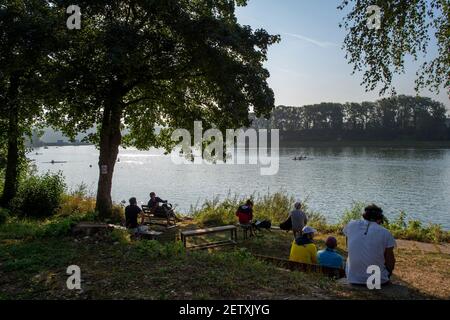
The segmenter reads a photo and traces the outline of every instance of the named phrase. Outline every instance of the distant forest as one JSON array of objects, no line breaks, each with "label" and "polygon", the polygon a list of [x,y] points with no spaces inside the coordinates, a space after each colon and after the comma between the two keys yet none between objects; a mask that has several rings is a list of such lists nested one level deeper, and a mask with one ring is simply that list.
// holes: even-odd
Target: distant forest
[{"label": "distant forest", "polygon": [[402,95],[381,99],[375,102],[349,103],[323,103],[301,107],[279,106],[275,108],[269,120],[253,116],[253,122],[252,127],[259,129],[280,129],[280,134],[283,140],[331,141],[346,140],[436,140],[450,140],[450,127],[446,109],[443,103],[424,97]]}]

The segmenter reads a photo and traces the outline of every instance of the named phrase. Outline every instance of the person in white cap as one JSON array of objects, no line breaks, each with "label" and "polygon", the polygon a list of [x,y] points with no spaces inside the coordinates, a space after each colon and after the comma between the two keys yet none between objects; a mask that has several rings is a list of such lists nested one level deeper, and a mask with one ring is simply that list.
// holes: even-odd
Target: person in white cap
[{"label": "person in white cap", "polygon": [[292,230],[294,235],[294,239],[295,239],[301,236],[303,228],[307,225],[308,220],[306,215],[302,210],[302,204],[300,201],[295,203],[294,207],[295,209],[291,212],[289,216],[291,219],[292,226]]},{"label": "person in white cap", "polygon": [[314,236],[317,231],[313,227],[305,226],[302,231],[302,235],[293,241],[292,243],[289,260],[291,261],[310,264],[317,264],[317,248],[313,241]]}]

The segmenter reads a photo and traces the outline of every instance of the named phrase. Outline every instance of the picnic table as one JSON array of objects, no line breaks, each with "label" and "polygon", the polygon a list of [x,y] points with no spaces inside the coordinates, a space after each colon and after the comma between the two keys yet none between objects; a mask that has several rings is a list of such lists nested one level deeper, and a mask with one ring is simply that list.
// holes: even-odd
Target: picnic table
[{"label": "picnic table", "polygon": [[[220,246],[231,245],[237,245],[237,227],[234,225],[223,226],[217,227],[183,231],[180,232],[181,237],[181,241],[182,241],[185,248],[194,249],[203,249],[216,247]],[[187,239],[191,237],[220,233],[224,233],[225,232],[230,232],[230,238],[226,240],[211,242],[204,244],[197,245],[187,246]]]},{"label": "picnic table", "polygon": [[173,215],[169,214],[165,217],[159,217],[154,214],[150,208],[146,205],[142,205],[142,210],[145,218],[147,218],[149,222],[147,223],[152,224],[165,226],[168,229],[176,227],[176,217]]}]

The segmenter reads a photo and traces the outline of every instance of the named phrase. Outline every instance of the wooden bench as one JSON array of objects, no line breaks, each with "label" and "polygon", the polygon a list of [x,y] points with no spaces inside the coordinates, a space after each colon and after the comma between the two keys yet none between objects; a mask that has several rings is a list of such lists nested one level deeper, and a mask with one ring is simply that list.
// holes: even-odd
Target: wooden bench
[{"label": "wooden bench", "polygon": [[246,240],[250,237],[248,236],[252,237],[256,235],[256,228],[251,224],[242,224],[240,223],[236,225],[241,228],[243,236],[243,240]]},{"label": "wooden bench", "polygon": [[[229,226],[224,226],[209,228],[193,230],[183,231],[180,233],[181,237],[181,241],[182,241],[185,248],[192,249],[203,249],[216,247],[220,246],[231,245],[237,245],[237,227],[233,225],[227,225]],[[192,237],[205,235],[219,233],[223,232],[230,232],[230,239],[222,241],[211,242],[206,244],[195,245],[188,247],[187,244],[187,238]]]},{"label": "wooden bench", "polygon": [[154,214],[147,205],[141,205],[144,216],[144,219],[147,218],[149,224],[159,225],[164,226],[169,229],[169,228],[173,228],[176,227],[176,218],[169,215],[166,217],[158,217],[154,215]]},{"label": "wooden bench", "polygon": [[80,222],[73,226],[71,231],[75,235],[79,235],[90,236],[97,233],[108,232],[115,228],[116,226],[110,224],[94,222]]},{"label": "wooden bench", "polygon": [[340,269],[327,267],[314,264],[309,264],[296,262],[285,259],[267,256],[259,255],[253,255],[257,258],[264,261],[269,262],[276,265],[276,266],[294,271],[298,271],[314,273],[321,273],[330,277],[341,279],[346,277],[345,270],[341,268]]}]

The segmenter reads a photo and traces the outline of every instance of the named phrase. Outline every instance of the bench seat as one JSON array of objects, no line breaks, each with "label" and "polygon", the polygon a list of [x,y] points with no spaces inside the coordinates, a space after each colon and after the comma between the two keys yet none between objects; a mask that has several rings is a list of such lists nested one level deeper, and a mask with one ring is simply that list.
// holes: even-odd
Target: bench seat
[{"label": "bench seat", "polygon": [[[206,228],[193,230],[180,231],[181,239],[183,243],[184,247],[191,249],[201,249],[210,248],[227,245],[233,245],[237,244],[237,227],[233,225],[229,225],[227,226],[223,226],[210,228]],[[199,245],[187,246],[187,238],[192,237],[205,235],[219,233],[223,232],[230,232],[230,239],[226,240],[218,241]]]}]

